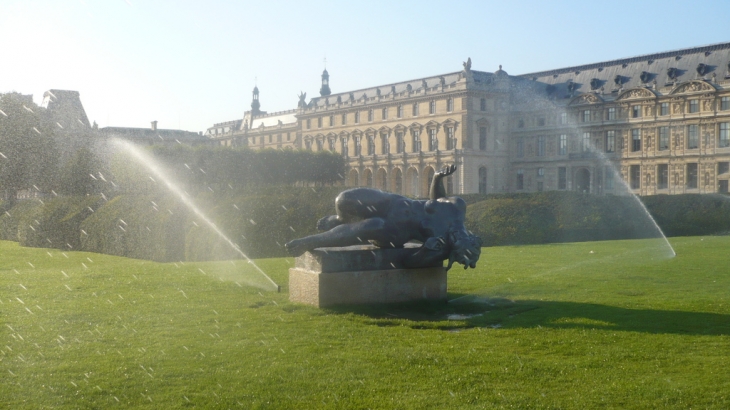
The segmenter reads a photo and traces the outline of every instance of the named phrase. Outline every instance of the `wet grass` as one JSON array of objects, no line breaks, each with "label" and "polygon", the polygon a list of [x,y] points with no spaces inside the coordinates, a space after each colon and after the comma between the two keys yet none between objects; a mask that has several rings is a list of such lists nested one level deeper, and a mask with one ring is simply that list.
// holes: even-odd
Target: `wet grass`
[{"label": "wet grass", "polygon": [[730,270],[727,266],[730,237],[672,238],[678,257],[668,258],[664,242],[650,240],[485,248],[478,269],[449,272],[449,303],[425,303],[320,309],[288,303],[286,281],[291,259],[264,259],[256,262],[283,288],[281,294],[249,286],[267,282],[244,262],[161,264],[96,254],[22,248],[11,242],[0,242],[0,407],[9,408],[451,408],[730,408]]}]

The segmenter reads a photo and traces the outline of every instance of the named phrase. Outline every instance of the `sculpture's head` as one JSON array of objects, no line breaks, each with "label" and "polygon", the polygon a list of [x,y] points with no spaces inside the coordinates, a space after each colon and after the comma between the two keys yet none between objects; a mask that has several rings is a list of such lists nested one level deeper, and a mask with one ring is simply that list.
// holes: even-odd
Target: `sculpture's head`
[{"label": "sculpture's head", "polygon": [[480,256],[482,243],[481,238],[467,232],[463,229],[459,229],[457,230],[450,230],[449,235],[449,241],[451,246],[451,250],[449,256],[449,262],[446,269],[449,270],[455,261],[463,265],[465,270],[469,267],[474,268]]}]

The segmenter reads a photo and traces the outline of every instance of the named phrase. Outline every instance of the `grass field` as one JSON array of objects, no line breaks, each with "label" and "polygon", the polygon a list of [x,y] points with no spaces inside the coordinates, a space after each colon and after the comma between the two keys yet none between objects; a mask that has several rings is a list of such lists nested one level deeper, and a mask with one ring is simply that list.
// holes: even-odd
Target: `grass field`
[{"label": "grass field", "polygon": [[96,254],[22,248],[11,242],[0,242],[0,408],[19,409],[64,408],[271,408],[294,409],[543,408],[580,409],[613,408],[730,408],[730,237],[672,238],[678,256],[670,258],[663,241],[647,240],[484,248],[477,270],[453,269],[449,274],[449,303],[392,305],[369,308],[318,309],[289,303],[286,282],[291,259],[267,259],[256,261],[282,288],[281,294],[246,285],[266,282],[245,262],[162,264]]}]

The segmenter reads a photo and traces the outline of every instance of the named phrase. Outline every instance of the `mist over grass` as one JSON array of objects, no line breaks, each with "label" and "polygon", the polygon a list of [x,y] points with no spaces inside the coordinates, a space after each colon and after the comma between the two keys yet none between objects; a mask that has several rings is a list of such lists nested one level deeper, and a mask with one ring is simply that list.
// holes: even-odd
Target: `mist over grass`
[{"label": "mist over grass", "polygon": [[258,277],[242,261],[231,261],[165,264],[90,253],[18,247],[14,242],[0,242],[0,373],[0,407],[27,409],[48,408],[452,408],[727,408],[730,404],[730,356],[730,275],[726,267],[730,237],[687,237],[670,239],[678,254],[667,259],[662,240],[653,239],[484,248],[478,269],[449,271],[449,302],[321,309],[289,303],[286,285],[291,258],[260,259],[255,262],[284,288],[281,293],[265,292],[245,283]]}]

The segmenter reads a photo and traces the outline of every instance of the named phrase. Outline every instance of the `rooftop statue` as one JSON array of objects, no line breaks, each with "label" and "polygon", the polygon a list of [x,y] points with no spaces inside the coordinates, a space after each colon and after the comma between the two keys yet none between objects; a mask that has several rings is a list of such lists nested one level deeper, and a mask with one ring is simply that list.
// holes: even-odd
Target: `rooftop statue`
[{"label": "rooftop statue", "polygon": [[335,203],[337,214],[320,219],[317,226],[321,233],[293,240],[285,245],[288,251],[295,256],[316,248],[361,245],[369,242],[381,248],[403,248],[408,241],[415,241],[423,244],[415,250],[404,248],[403,265],[409,268],[428,266],[438,261],[449,260],[447,270],[456,262],[474,269],[481,253],[481,239],[467,231],[464,225],[466,203],[459,197],[446,197],[443,178],[454,173],[457,166],[451,165],[436,173],[431,184],[429,200],[413,200],[399,195],[368,188],[355,188],[344,191],[337,196]]}]

